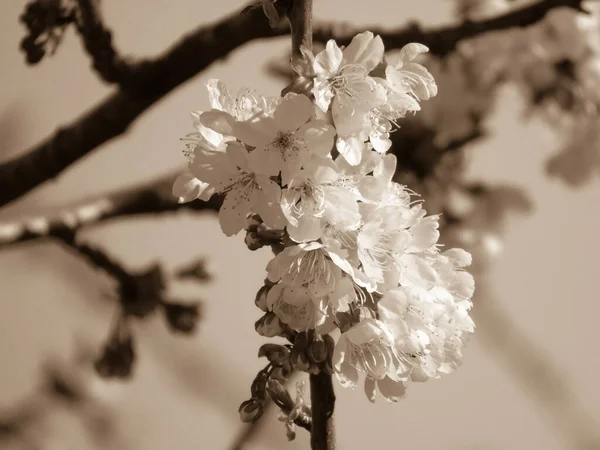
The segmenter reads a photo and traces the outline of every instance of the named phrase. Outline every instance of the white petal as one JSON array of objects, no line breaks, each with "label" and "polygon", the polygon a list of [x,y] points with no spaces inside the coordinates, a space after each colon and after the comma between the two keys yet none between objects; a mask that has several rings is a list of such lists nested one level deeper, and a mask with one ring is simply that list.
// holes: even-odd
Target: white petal
[{"label": "white petal", "polygon": [[233,128],[236,122],[234,118],[230,114],[213,108],[212,110],[204,112],[198,117],[201,124],[223,135],[232,136],[234,135]]},{"label": "white petal", "polygon": [[247,157],[248,159],[248,152],[244,145],[238,142],[232,142],[227,145],[226,152],[232,163],[241,170],[247,172],[249,171]]},{"label": "white petal", "polygon": [[206,182],[220,191],[231,185],[235,181],[239,178],[240,174],[235,166],[231,161],[227,154],[223,152],[209,151],[197,147],[194,153],[194,158],[189,167],[191,174],[200,180]]},{"label": "white petal", "polygon": [[338,72],[342,59],[342,51],[338,46],[334,39],[327,41],[326,48],[315,56],[314,68],[316,75],[320,78],[330,78]]},{"label": "white petal", "polygon": [[283,99],[277,108],[274,114],[274,120],[278,130],[283,131],[296,131],[309,120],[313,112],[313,105],[308,97],[302,94],[288,93]]},{"label": "white petal", "polygon": [[402,47],[399,53],[399,59],[400,63],[403,63],[411,61],[419,55],[419,54],[428,52],[429,48],[423,44],[417,43],[409,43]]},{"label": "white petal", "polygon": [[333,146],[333,140],[336,133],[336,129],[322,120],[317,120],[309,122],[299,129],[296,134],[306,142],[309,152],[318,156],[325,157],[329,154]]},{"label": "white petal", "polygon": [[296,226],[290,223],[287,227],[288,234],[293,241],[298,242],[304,242],[316,240],[320,238],[322,233],[321,226],[321,222],[320,218],[305,214],[297,219]]},{"label": "white petal", "polygon": [[394,403],[406,396],[406,386],[404,382],[400,381],[394,381],[388,377],[383,378],[385,379],[378,380],[377,385],[379,391],[384,398],[390,402]]},{"label": "white petal", "polygon": [[326,80],[320,80],[316,79],[314,83],[313,90],[313,94],[315,98],[315,102],[322,112],[327,112],[334,96],[334,93],[328,81]]},{"label": "white petal", "polygon": [[216,109],[223,111],[227,111],[230,106],[233,102],[232,96],[229,90],[221,80],[215,79],[210,79],[206,84],[208,91],[211,108]]},{"label": "white petal", "polygon": [[374,403],[376,399],[376,383],[374,379],[366,376],[364,386],[365,393],[367,397],[370,401]]},{"label": "white petal", "polygon": [[208,184],[201,181],[188,172],[184,172],[178,176],[173,185],[172,190],[173,195],[178,198],[178,203],[186,203],[194,200],[198,198],[208,186]]},{"label": "white petal", "polygon": [[219,220],[223,233],[227,236],[233,236],[246,227],[246,216],[252,206],[252,199],[241,189],[235,188],[228,192],[219,211]]},{"label": "white petal", "polygon": [[338,136],[336,144],[336,147],[339,152],[349,164],[353,166],[357,166],[361,161],[362,156],[367,146],[365,142],[361,138],[356,135],[352,135],[347,137],[342,137]]},{"label": "white petal", "polygon": [[349,136],[362,131],[364,127],[365,117],[368,112],[366,106],[363,108],[359,108],[349,102],[345,102],[338,96],[333,98],[332,107],[332,116],[339,137],[340,136]]},{"label": "white petal", "polygon": [[343,50],[343,60],[345,64],[359,64],[366,68],[368,73],[372,70],[382,61],[384,50],[384,46],[380,36],[374,37],[373,33],[366,31],[355,36],[347,47]]}]

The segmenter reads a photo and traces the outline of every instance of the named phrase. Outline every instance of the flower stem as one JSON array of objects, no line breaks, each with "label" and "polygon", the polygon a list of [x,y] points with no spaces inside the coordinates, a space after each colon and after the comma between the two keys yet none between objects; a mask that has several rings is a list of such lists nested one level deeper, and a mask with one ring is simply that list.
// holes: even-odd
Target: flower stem
[{"label": "flower stem", "polygon": [[292,0],[292,3],[289,14],[292,42],[292,56],[297,57],[302,56],[301,47],[312,50],[312,0]]},{"label": "flower stem", "polygon": [[334,416],[335,396],[333,388],[332,375],[322,372],[310,375],[310,384],[312,417],[311,440],[311,450],[335,450]]}]

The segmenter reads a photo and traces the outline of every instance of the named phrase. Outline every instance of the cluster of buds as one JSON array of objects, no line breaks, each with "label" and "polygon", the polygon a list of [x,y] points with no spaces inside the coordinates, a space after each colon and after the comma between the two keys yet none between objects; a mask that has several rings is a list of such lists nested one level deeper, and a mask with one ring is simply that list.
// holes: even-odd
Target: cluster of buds
[{"label": "cluster of buds", "polygon": [[[402,48],[393,64],[385,58],[382,39],[367,31],[358,35],[342,50],[332,39],[318,55],[302,48],[303,61],[293,61],[293,69],[310,82],[302,85],[311,90],[291,89],[282,98],[266,97],[246,88],[233,94],[219,79],[207,82],[211,110],[192,114],[197,132],[187,136],[188,170],[175,181],[173,192],[180,202],[209,199],[214,193],[225,197],[218,216],[222,230],[228,237],[246,229],[246,244],[253,250],[269,244],[276,254],[266,267],[267,280],[256,296],[256,305],[265,313],[256,323],[256,332],[267,337],[283,336],[292,342],[286,354],[290,367],[310,373],[333,372],[343,386],[354,387],[362,373],[368,398],[374,401],[376,389],[390,402],[403,396],[408,381],[424,381],[452,371],[461,363],[463,343],[475,329],[469,313],[475,281],[463,268],[469,265],[472,257],[462,249],[440,249],[438,216],[428,216],[421,201],[414,201],[415,193],[392,180],[398,163],[390,152],[391,134],[406,115],[421,110],[421,102],[437,95],[437,86],[430,72],[415,59],[429,49],[415,42]],[[245,412],[254,412],[257,400],[242,406]],[[342,332],[336,342],[331,336]]]},{"label": "cluster of buds", "polygon": [[[135,318],[142,319],[148,317],[158,311],[161,312],[170,330],[177,333],[190,334],[194,332],[200,317],[200,302],[176,302],[168,298],[165,293],[166,281],[164,271],[157,265],[153,265],[149,269],[135,274],[123,273],[120,279],[117,293],[120,303],[116,321],[113,329],[100,355],[95,362],[95,369],[100,376],[107,378],[127,378],[131,376],[135,359],[134,339],[130,329],[130,319]],[[197,265],[193,274],[189,268],[180,271],[181,277],[192,277],[204,280],[208,279],[209,274],[205,272],[203,265]]]},{"label": "cluster of buds", "polygon": [[21,49],[25,52],[27,63],[32,64],[36,64],[43,58],[48,50],[51,55],[55,51],[64,33],[66,26],[70,23],[74,21],[74,9],[63,5],[63,1],[59,0],[35,0],[28,3],[23,14],[21,15],[20,20],[26,27],[28,31],[28,35],[21,40]]}]

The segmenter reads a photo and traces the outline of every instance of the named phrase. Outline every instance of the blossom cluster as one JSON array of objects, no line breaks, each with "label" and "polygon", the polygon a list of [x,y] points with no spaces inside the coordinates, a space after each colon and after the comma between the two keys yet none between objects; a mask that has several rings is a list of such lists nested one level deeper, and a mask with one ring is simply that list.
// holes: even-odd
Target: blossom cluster
[{"label": "blossom cluster", "polygon": [[441,250],[439,244],[438,216],[427,216],[421,201],[413,201],[413,192],[393,181],[397,160],[389,151],[391,144],[390,135],[405,115],[419,111],[421,101],[437,95],[437,87],[431,73],[414,59],[428,48],[415,42],[404,47],[393,64],[385,59],[382,39],[366,31],[358,35],[343,50],[332,40],[314,57],[306,52],[312,80],[312,91],[306,94],[288,93],[282,98],[269,98],[246,89],[233,95],[219,80],[208,81],[211,110],[194,114],[197,133],[189,136],[189,170],[177,179],[172,190],[182,203],[198,198],[205,200],[217,192],[225,197],[218,216],[223,232],[230,237],[245,228],[249,217],[258,215],[266,228],[285,231],[287,245],[267,264],[266,308],[288,327],[297,331],[316,330],[320,335],[342,330],[333,353],[333,366],[340,384],[355,387],[362,372],[368,397],[374,401],[376,389],[391,402],[403,396],[407,381],[424,381],[452,371],[460,364],[462,344],[475,327],[468,313],[474,286],[473,279],[463,268],[471,263],[471,255],[460,249]]}]

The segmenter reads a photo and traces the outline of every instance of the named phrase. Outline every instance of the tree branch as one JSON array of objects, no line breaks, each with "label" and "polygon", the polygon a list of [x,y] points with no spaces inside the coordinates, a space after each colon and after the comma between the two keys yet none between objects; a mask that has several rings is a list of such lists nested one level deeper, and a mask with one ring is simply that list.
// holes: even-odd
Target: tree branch
[{"label": "tree branch", "polygon": [[319,374],[310,374],[310,383],[312,418],[311,441],[311,449],[316,450],[335,450],[334,415],[335,397],[331,375],[321,371]]},{"label": "tree branch", "polygon": [[46,237],[60,237],[66,232],[73,232],[85,226],[119,218],[179,211],[184,208],[196,211],[218,211],[222,200],[219,196],[213,196],[208,202],[196,201],[183,204],[179,204],[171,192],[173,182],[179,171],[161,177],[142,186],[120,190],[108,195],[82,202],[72,206],[66,207],[54,214],[44,217],[35,217],[13,223],[0,224],[0,250],[11,245]]},{"label": "tree branch", "polygon": [[[212,25],[202,26],[176,44],[162,56],[136,66],[129,78],[127,90],[121,89],[68,126],[60,128],[55,134],[23,155],[0,165],[0,206],[7,204],[56,176],[66,168],[98,147],[121,134],[148,108],[171,91],[235,49],[253,40],[289,34],[287,25],[272,29],[258,7],[243,14],[235,13]],[[381,34],[387,49],[399,48],[410,42],[421,42],[428,46],[432,54],[444,56],[453,50],[459,41],[490,31],[533,24],[543,18],[547,12],[556,7],[569,7],[577,11],[583,11],[581,6],[582,0],[545,0],[534,5],[516,10],[494,19],[465,23],[455,27],[446,27],[423,31],[415,25],[394,31],[372,29],[373,32]],[[331,24],[314,27],[313,39],[320,41],[335,39],[341,44],[346,43],[359,31],[347,25]]]},{"label": "tree branch", "polygon": [[[543,19],[548,12],[555,8],[566,7],[578,12],[589,14],[582,6],[583,0],[544,0],[528,6],[516,9],[494,18],[477,21],[467,21],[457,26],[446,26],[423,31],[418,24],[413,23],[403,29],[387,30],[376,27],[367,27],[370,31],[381,36],[387,50],[400,48],[411,42],[417,42],[426,45],[429,49],[429,53],[439,57],[445,57],[456,49],[457,44],[462,41],[485,33],[519,27],[523,28],[534,24]],[[314,27],[313,40],[325,43],[329,39],[334,38],[339,45],[347,45],[357,33],[356,29],[346,24],[331,23]]]},{"label": "tree branch", "polygon": [[112,34],[104,25],[99,5],[99,0],[77,0],[79,12],[78,19],[76,23],[78,31],[82,38],[86,50],[92,59],[94,69],[105,82],[112,83],[123,83],[127,77],[131,74],[132,70],[129,64],[118,55],[113,46],[112,41]]}]

